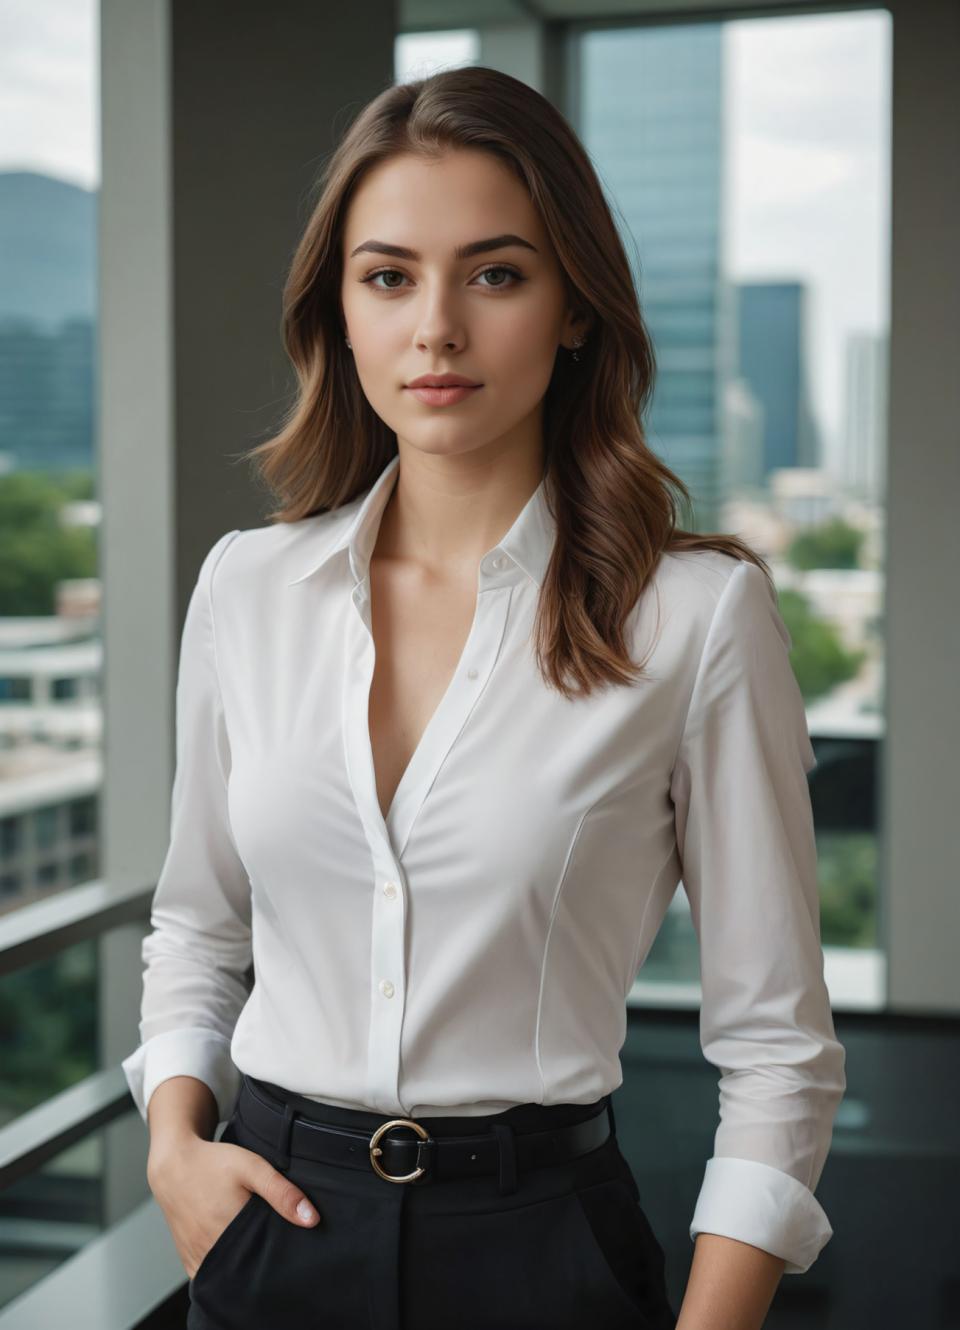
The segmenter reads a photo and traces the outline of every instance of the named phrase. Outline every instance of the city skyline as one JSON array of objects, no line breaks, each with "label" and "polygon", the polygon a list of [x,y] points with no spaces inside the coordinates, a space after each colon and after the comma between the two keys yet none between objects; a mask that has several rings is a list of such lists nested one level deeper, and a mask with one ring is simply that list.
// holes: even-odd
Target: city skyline
[{"label": "city skyline", "polygon": [[[806,346],[813,409],[824,440],[825,460],[842,471],[845,365],[850,338],[887,332],[889,301],[889,115],[891,17],[879,10],[735,20],[724,22],[724,180],[721,234],[723,267],[730,282],[799,281],[808,287]],[[0,0],[0,170],[36,170],[92,190],[99,188],[99,8],[95,0]],[[396,77],[404,80],[437,65],[475,59],[477,47],[472,32],[402,35],[397,38]]]}]

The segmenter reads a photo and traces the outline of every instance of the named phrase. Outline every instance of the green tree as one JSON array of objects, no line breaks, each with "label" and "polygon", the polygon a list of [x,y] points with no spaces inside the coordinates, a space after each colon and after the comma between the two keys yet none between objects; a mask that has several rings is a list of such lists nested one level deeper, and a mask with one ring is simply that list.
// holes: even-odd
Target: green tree
[{"label": "green tree", "polygon": [[0,979],[0,1045],[4,1049],[0,1074],[0,1123],[6,1122],[72,1085],[96,1069],[98,1062],[97,1008],[97,948],[94,940],[78,943],[51,958]]},{"label": "green tree", "polygon": [[791,542],[786,553],[787,562],[800,571],[822,568],[852,569],[860,566],[860,555],[864,539],[864,533],[837,516],[816,526],[806,528],[797,534]]},{"label": "green tree", "polygon": [[856,676],[867,654],[865,650],[847,650],[832,624],[812,614],[808,599],[795,589],[785,588],[778,592],[780,613],[790,633],[793,645],[790,657],[805,703],[826,695],[836,686]]},{"label": "green tree", "polygon": [[871,832],[831,832],[817,834],[822,939],[825,945],[867,948],[878,946],[878,909],[877,886],[879,869],[877,836]]},{"label": "green tree", "polygon": [[64,525],[61,514],[66,503],[94,498],[92,473],[80,471],[52,473],[19,471],[0,476],[0,616],[42,616],[54,613],[56,584],[62,579],[96,577],[98,569],[97,533],[93,527]]}]

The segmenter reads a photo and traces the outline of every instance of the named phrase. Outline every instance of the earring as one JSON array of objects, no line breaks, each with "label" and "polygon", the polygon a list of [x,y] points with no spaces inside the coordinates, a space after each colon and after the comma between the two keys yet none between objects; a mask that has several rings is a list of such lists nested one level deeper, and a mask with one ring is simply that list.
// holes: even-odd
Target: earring
[{"label": "earring", "polygon": [[352,349],[352,344],[349,338],[345,336],[345,340],[347,347]]},{"label": "earring", "polygon": [[[581,334],[574,340],[574,348],[578,348],[584,345],[586,338]],[[573,349],[572,359],[579,362],[581,359],[578,349]]]}]

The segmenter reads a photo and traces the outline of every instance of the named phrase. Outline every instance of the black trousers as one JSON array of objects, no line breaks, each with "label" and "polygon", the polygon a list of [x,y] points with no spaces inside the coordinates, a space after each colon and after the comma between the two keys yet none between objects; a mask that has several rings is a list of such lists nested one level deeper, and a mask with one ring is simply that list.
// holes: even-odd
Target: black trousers
[{"label": "black trousers", "polygon": [[[281,1154],[278,1144],[256,1136],[239,1111],[246,1092],[295,1109],[300,1117],[371,1131],[387,1119],[382,1115],[309,1101],[273,1084],[244,1076],[245,1088],[221,1138],[256,1152],[292,1179],[319,1209],[321,1222],[307,1229],[281,1216],[254,1192],[207,1252],[191,1282],[187,1330],[422,1330],[673,1330],[678,1319],[668,1300],[664,1278],[665,1257],[640,1204],[639,1190],[613,1130],[604,1144],[575,1159],[518,1172],[515,1190],[503,1192],[497,1175],[395,1184],[373,1172]],[[519,1105],[485,1117],[425,1117],[417,1119],[432,1135],[474,1133],[506,1123],[514,1130],[545,1130],[590,1117],[605,1103],[615,1127],[609,1096],[593,1105]]]}]

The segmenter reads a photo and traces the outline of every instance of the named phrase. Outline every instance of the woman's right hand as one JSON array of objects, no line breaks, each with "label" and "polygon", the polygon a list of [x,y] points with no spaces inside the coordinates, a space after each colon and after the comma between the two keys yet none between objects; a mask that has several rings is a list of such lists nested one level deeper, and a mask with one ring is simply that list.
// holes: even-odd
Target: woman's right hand
[{"label": "woman's right hand", "polygon": [[163,1212],[187,1276],[192,1279],[208,1251],[255,1191],[285,1219],[302,1227],[313,1227],[321,1218],[302,1190],[258,1153],[226,1141],[210,1141],[192,1132],[165,1139],[162,1147],[151,1144],[147,1166],[147,1182]]}]

